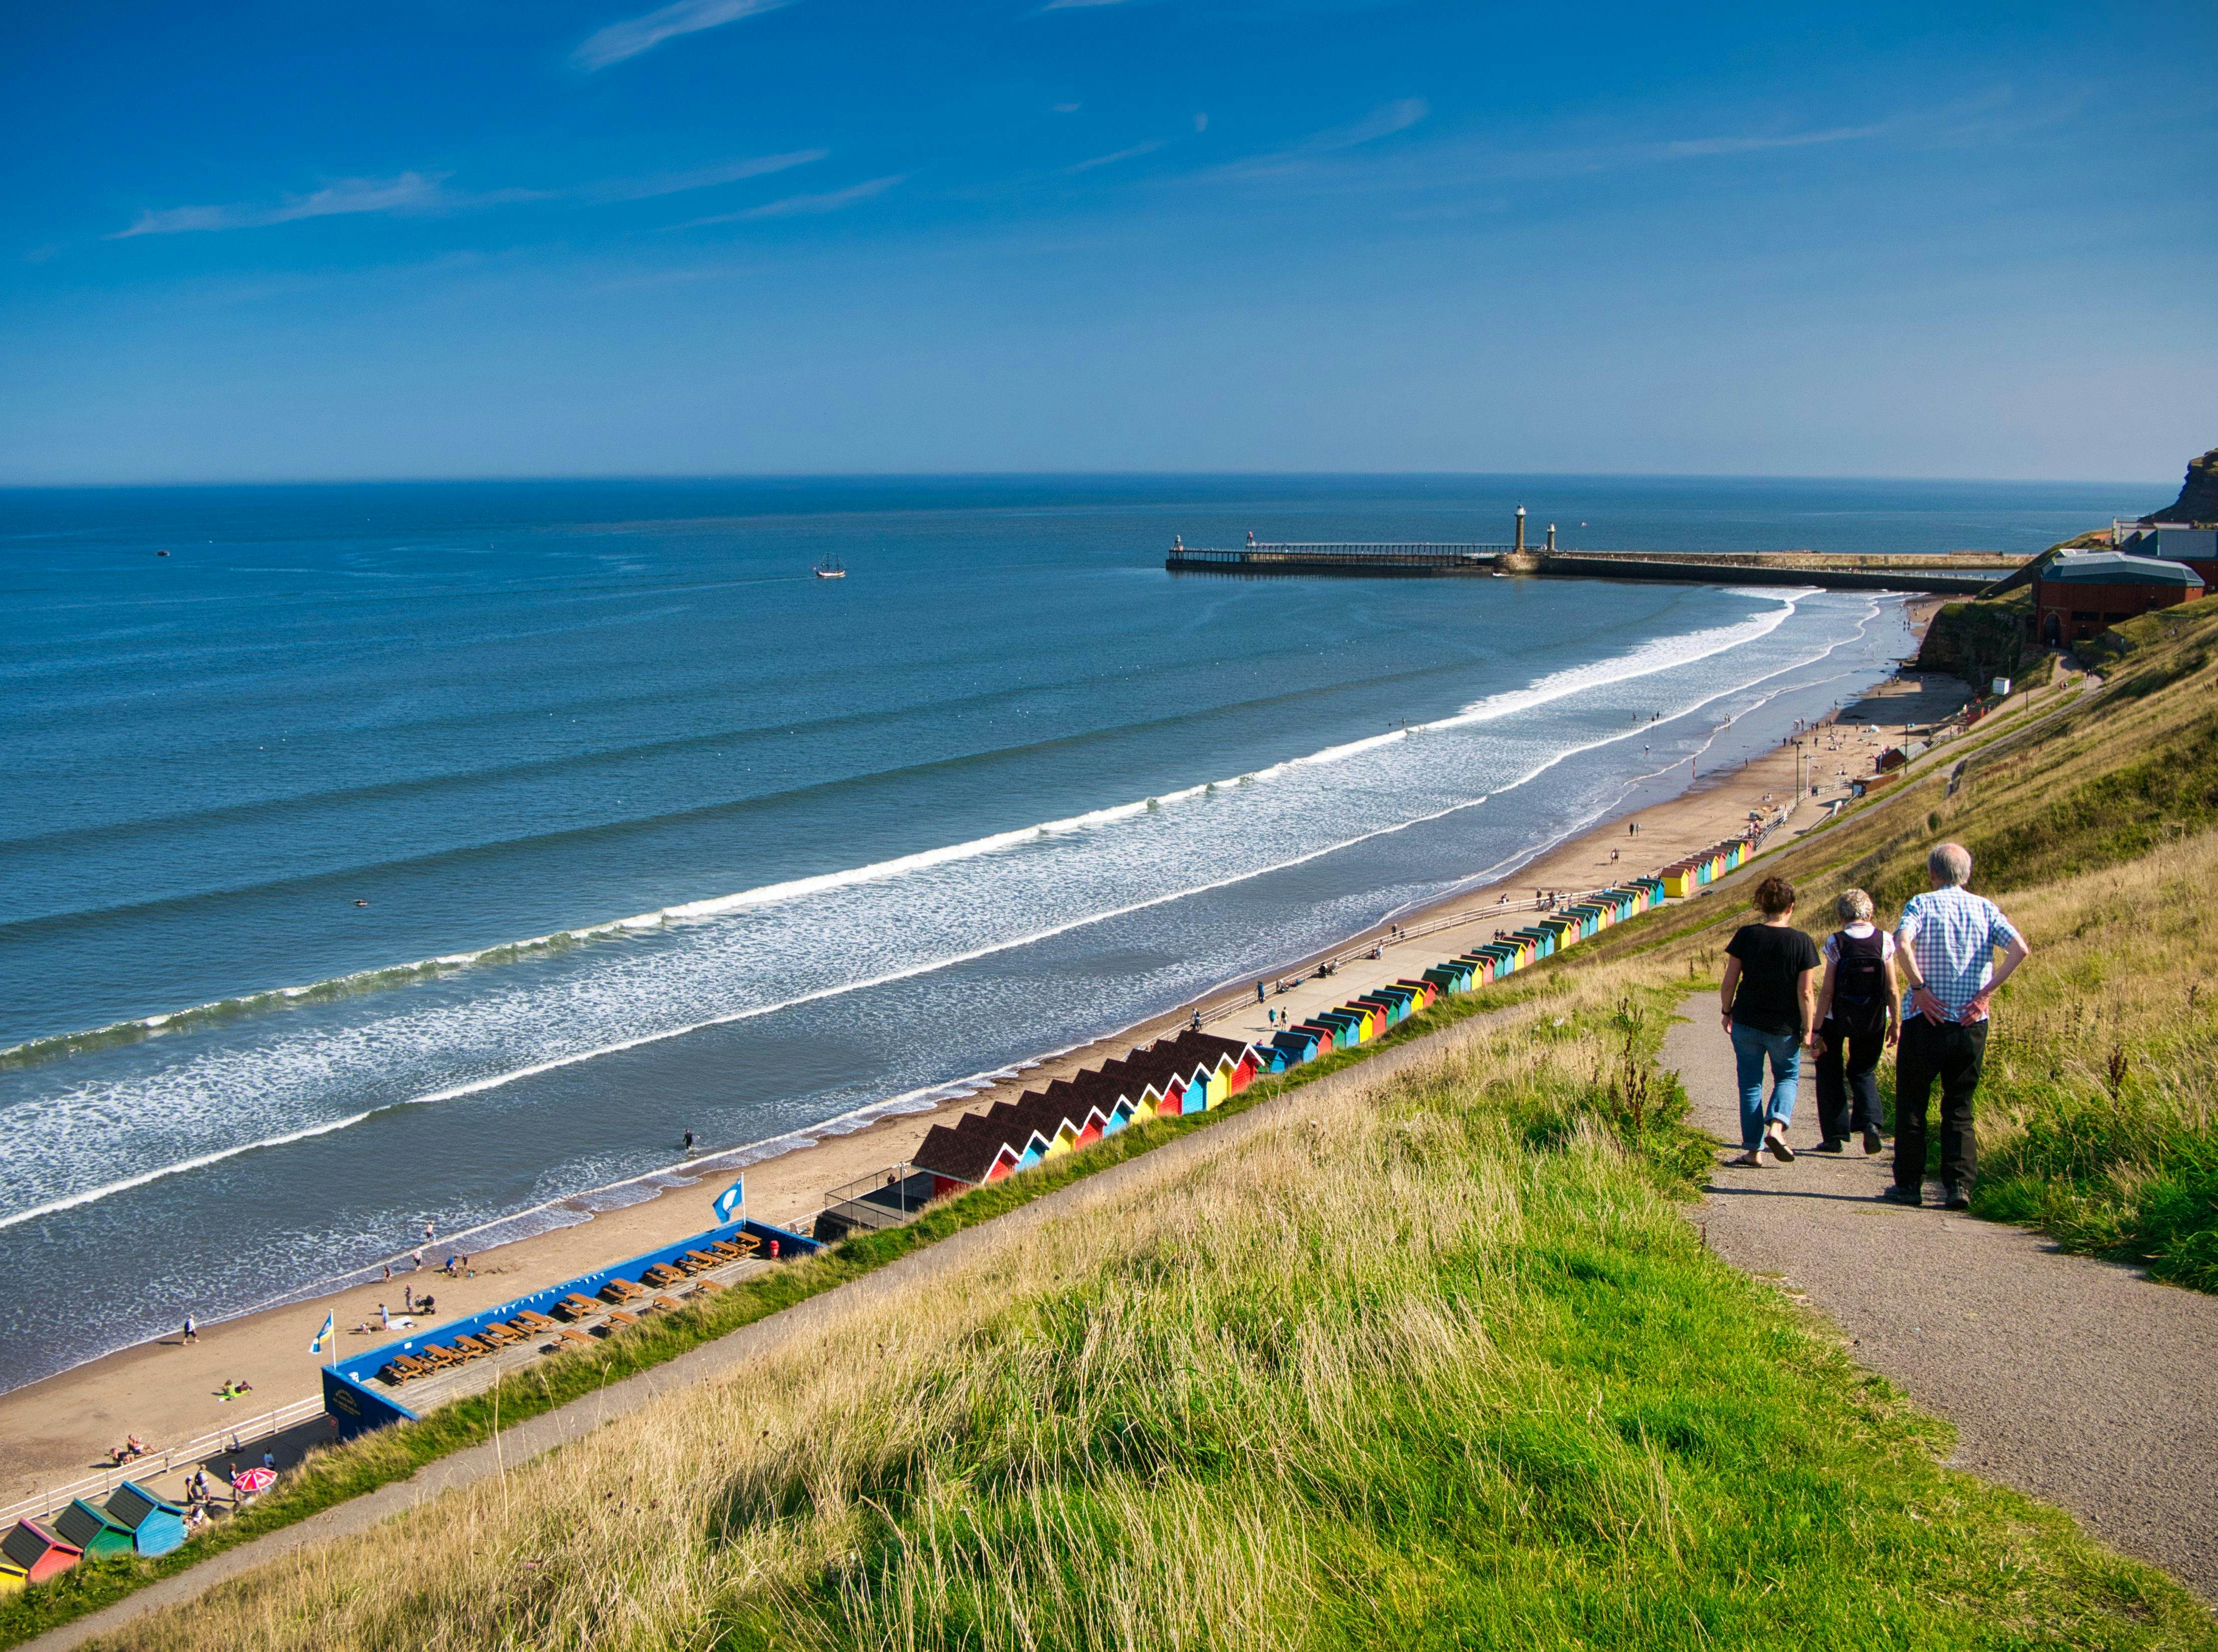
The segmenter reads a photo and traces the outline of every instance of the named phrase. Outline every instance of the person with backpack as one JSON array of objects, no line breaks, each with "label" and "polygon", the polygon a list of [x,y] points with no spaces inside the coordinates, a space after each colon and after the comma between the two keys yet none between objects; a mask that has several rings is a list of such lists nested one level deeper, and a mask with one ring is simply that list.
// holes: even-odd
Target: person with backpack
[{"label": "person with backpack", "polygon": [[1876,1070],[1883,1052],[1899,1040],[1899,989],[1893,937],[1875,926],[1874,901],[1867,892],[1853,888],[1841,893],[1835,907],[1843,926],[1825,939],[1820,950],[1825,964],[1817,1012],[1819,1024],[1815,1073],[1822,1140],[1815,1151],[1841,1154],[1852,1135],[1861,1132],[1866,1155],[1876,1155],[1883,1148]]}]

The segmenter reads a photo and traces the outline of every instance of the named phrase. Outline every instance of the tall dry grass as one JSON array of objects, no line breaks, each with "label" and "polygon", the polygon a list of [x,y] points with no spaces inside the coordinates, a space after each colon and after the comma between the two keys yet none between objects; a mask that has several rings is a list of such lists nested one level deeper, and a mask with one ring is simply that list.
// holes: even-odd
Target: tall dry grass
[{"label": "tall dry grass", "polygon": [[497,1481],[441,1498],[376,1532],[282,1561],[115,1643],[168,1649],[356,1648],[1287,1648],[1387,1641],[1555,1645],[1973,1645],[1995,1610],[2060,1644],[2210,1645],[2207,1621],[2153,1575],[2088,1546],[2060,1518],[1936,1468],[1942,1431],[1915,1417],[1776,1299],[1709,1259],[1672,1203],[1682,1186],[1671,1095],[1648,1098],[1640,1134],[1609,1076],[1652,1044],[1667,997],[1565,989],[1516,1027],[1474,1033],[1428,1071],[1340,1098],[1297,1091],[1256,1131],[1088,1201],[1019,1241],[790,1344],[737,1379],[701,1384]]}]

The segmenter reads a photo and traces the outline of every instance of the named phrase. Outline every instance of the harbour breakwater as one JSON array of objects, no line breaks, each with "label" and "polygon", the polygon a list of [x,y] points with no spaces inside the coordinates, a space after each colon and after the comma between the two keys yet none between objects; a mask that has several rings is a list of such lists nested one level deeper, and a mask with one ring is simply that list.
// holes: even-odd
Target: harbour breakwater
[{"label": "harbour breakwater", "polygon": [[1164,563],[1168,572],[1260,576],[1301,575],[1367,578],[1532,577],[1768,585],[1975,596],[2022,569],[2023,559],[2006,554],[1962,552],[1940,557],[1868,554],[1832,555],[1805,551],[1700,554],[1555,549],[1552,529],[1548,545],[1529,549],[1520,539],[1510,543],[1311,543],[1252,541],[1238,548],[1190,547],[1175,538]]}]

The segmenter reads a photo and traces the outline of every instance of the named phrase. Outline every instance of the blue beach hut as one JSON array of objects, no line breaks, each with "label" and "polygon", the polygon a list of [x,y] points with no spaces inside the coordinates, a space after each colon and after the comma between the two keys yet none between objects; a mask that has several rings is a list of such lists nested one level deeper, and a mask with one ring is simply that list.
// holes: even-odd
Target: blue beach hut
[{"label": "blue beach hut", "polygon": [[183,1508],[162,1499],[136,1482],[125,1480],[108,1501],[107,1512],[115,1521],[131,1530],[134,1550],[143,1557],[153,1557],[170,1552],[183,1544],[187,1535]]}]

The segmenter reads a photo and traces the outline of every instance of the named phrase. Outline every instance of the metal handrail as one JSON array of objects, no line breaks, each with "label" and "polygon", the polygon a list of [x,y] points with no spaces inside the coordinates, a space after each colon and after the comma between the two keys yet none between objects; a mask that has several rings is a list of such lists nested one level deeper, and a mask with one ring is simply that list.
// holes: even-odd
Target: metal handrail
[{"label": "metal handrail", "polygon": [[324,1400],[318,1395],[280,1407],[236,1427],[222,1430],[158,1452],[151,1451],[140,1457],[61,1487],[51,1488],[0,1508],[0,1525],[10,1525],[18,1519],[43,1517],[67,1507],[74,1499],[95,1500],[110,1494],[125,1481],[158,1477],[182,1465],[195,1465],[233,1448],[243,1450],[249,1442],[262,1440],[324,1413]]}]

